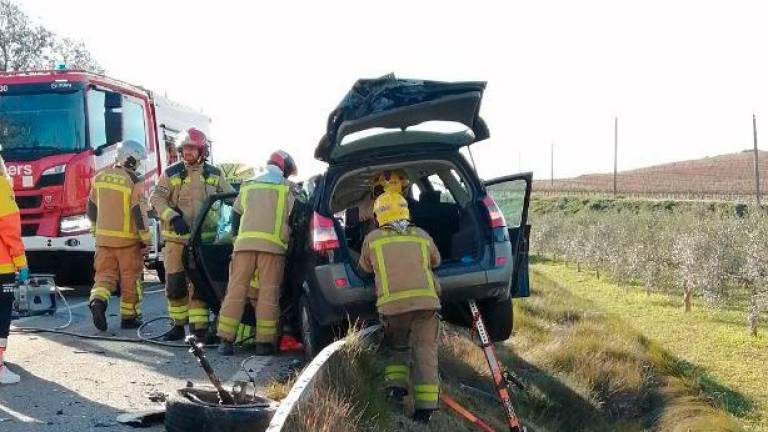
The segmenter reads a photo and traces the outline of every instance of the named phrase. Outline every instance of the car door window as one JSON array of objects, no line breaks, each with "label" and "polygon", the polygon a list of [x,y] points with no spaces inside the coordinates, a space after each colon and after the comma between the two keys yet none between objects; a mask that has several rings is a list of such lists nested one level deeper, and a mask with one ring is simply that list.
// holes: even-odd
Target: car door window
[{"label": "car door window", "polygon": [[523,178],[516,179],[487,186],[487,191],[492,197],[499,207],[505,218],[508,228],[519,227],[523,222],[523,215],[526,210],[526,203],[525,201],[528,188],[528,180]]},{"label": "car door window", "polygon": [[220,244],[232,244],[234,236],[232,230],[232,212],[233,214],[232,204],[219,200],[212,204],[207,213],[201,227],[201,245]]}]

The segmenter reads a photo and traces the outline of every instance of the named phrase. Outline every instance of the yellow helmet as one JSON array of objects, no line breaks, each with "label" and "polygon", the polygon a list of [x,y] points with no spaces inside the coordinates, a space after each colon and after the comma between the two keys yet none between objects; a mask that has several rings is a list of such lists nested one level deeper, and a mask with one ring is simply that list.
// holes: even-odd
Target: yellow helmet
[{"label": "yellow helmet", "polygon": [[388,192],[402,193],[409,183],[407,176],[403,170],[385,170],[371,178],[371,186],[375,196],[377,193],[377,188],[379,193]]},{"label": "yellow helmet", "polygon": [[374,212],[378,225],[381,226],[387,225],[399,220],[410,220],[410,214],[406,199],[399,193],[390,191],[382,194],[374,201]]}]

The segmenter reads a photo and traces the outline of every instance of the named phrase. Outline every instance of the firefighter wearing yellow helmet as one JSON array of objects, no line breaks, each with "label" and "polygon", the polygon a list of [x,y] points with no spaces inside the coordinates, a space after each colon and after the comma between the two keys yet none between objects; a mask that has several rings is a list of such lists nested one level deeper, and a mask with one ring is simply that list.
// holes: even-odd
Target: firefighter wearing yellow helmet
[{"label": "firefighter wearing yellow helmet", "polygon": [[370,181],[371,191],[370,197],[366,199],[358,205],[358,217],[361,222],[373,220],[373,204],[375,199],[385,192],[391,192],[399,194],[403,194],[406,189],[409,185],[409,181],[407,176],[403,170],[385,170],[371,177]]},{"label": "firefighter wearing yellow helmet", "polygon": [[374,212],[378,228],[366,236],[362,247],[359,265],[361,270],[375,274],[376,304],[384,329],[385,343],[389,351],[389,360],[385,368],[385,384],[389,397],[399,401],[409,392],[408,384],[410,380],[415,407],[414,420],[427,424],[433,411],[438,410],[438,365],[437,338],[439,327],[438,311],[440,307],[438,282],[432,270],[440,264],[441,258],[433,240],[427,233],[410,222],[410,215],[406,200],[391,184],[392,189],[381,194],[374,202]]}]

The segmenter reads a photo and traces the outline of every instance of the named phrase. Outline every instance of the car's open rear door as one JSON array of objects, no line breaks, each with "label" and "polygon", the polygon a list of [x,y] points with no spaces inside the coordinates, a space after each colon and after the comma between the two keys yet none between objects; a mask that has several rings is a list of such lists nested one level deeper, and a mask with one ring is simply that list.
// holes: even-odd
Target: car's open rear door
[{"label": "car's open rear door", "polygon": [[529,260],[528,256],[530,233],[530,225],[528,221],[528,212],[532,183],[532,173],[528,172],[492,179],[484,182],[487,192],[494,200],[504,215],[507,224],[513,255],[513,271],[511,289],[511,297],[526,297],[530,295],[528,268]]}]

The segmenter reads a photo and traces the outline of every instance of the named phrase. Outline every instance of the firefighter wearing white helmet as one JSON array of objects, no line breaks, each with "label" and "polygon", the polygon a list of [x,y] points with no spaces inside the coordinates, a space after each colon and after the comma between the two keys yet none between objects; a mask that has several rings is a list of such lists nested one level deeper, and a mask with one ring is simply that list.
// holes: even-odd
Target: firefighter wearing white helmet
[{"label": "firefighter wearing white helmet", "polygon": [[160,218],[162,233],[165,243],[163,250],[163,256],[166,275],[166,293],[169,313],[175,324],[172,330],[164,336],[164,340],[169,341],[182,340],[185,336],[185,325],[189,324],[194,334],[207,342],[212,342],[212,334],[208,332],[209,318],[209,310],[207,304],[194,293],[194,287],[189,283],[182,261],[184,247],[190,235],[190,228],[210,195],[235,191],[222,174],[220,169],[206,162],[209,141],[203,132],[192,127],[181,134],[177,146],[181,153],[182,160],[169,166],[160,177],[150,197],[150,203]]},{"label": "firefighter wearing white helmet", "polygon": [[221,307],[218,326],[218,335],[221,339],[219,354],[233,355],[233,343],[248,299],[256,312],[255,349],[257,356],[275,353],[278,337],[280,286],[283,280],[285,261],[290,233],[289,219],[296,199],[293,185],[287,178],[297,173],[296,165],[291,156],[283,151],[276,151],[270,156],[264,173],[242,184],[233,207],[233,232],[237,232],[226,295]]},{"label": "firefighter wearing white helmet", "polygon": [[136,141],[127,140],[118,144],[116,159],[113,166],[98,173],[92,186],[87,209],[87,214],[93,225],[96,238],[95,269],[95,282],[91,291],[89,304],[94,324],[101,331],[107,330],[106,311],[108,300],[119,284],[121,291],[120,308],[121,328],[137,328],[141,323],[141,304],[142,295],[140,278],[143,268],[143,253],[149,242],[146,200],[144,194],[144,181],[138,170],[143,161],[147,159],[146,148]]},{"label": "firefighter wearing white helmet", "polygon": [[439,285],[432,270],[440,264],[440,254],[428,233],[412,224],[406,199],[400,194],[398,188],[392,188],[379,195],[374,204],[374,212],[378,228],[366,236],[361,251],[359,266],[365,273],[375,273],[376,305],[384,328],[385,342],[389,352],[389,360],[385,367],[384,378],[389,397],[399,401],[409,392],[409,381],[415,409],[414,420],[424,423],[428,422],[433,411],[437,410],[439,393],[437,338],[439,327],[437,312],[440,308]]}]

